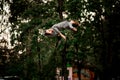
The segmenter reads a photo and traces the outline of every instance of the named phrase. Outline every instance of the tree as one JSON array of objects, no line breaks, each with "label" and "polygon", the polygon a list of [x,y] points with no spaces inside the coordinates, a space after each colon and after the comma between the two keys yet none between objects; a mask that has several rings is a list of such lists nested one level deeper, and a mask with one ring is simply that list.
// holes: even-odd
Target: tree
[{"label": "tree", "polygon": [[[17,52],[21,51],[24,54],[21,54],[21,58],[23,61],[23,63],[24,65],[22,70],[24,74],[19,76],[24,76],[25,79],[50,79],[51,77],[52,76],[46,75],[48,71],[44,72],[42,71],[49,67],[48,66],[44,69],[44,68],[48,63],[52,54],[50,54],[54,51],[54,47],[55,47],[53,43],[54,43],[54,40],[48,40],[48,38],[44,38],[39,34],[38,33],[38,29],[41,28],[47,28],[53,25],[53,24],[57,19],[56,17],[55,20],[51,20],[57,15],[57,11],[55,14],[56,7],[55,9],[56,6],[54,1],[48,1],[47,3],[42,1],[41,2],[35,1],[28,1],[21,0],[17,1],[13,1],[13,3],[10,8],[12,13],[12,15],[10,18],[11,23],[13,23],[12,28],[11,34],[12,34],[11,38],[12,40],[12,44],[16,47],[14,47]],[[52,80],[55,75],[53,74],[53,70],[52,70],[50,75],[53,75]],[[19,10],[15,8],[17,8],[22,5],[21,9]],[[52,62],[51,60],[50,64],[54,64]],[[38,42],[38,36],[40,40]],[[48,45],[53,45],[53,46],[46,46]],[[46,49],[49,49],[47,52]],[[19,25],[19,27],[16,26]],[[53,68],[54,69],[55,72],[55,68]],[[45,73],[43,75],[43,72]],[[49,6],[49,10],[48,8]],[[23,4],[24,3],[26,4]],[[18,43],[15,43],[16,42]],[[34,71],[36,72],[33,72]],[[37,75],[39,76],[36,76]]]},{"label": "tree", "polygon": [[[61,53],[68,53],[64,56],[66,56],[65,62],[72,64],[75,63],[74,61],[76,58],[78,62],[82,60],[82,63],[77,63],[77,66],[83,67],[87,64],[85,63],[90,63],[90,67],[94,68],[94,71],[96,71],[96,74],[99,74],[101,80],[105,79],[108,80],[112,79],[113,77],[116,78],[119,76],[119,63],[116,62],[120,60],[119,53],[119,48],[116,46],[119,46],[119,21],[116,19],[120,17],[119,8],[119,2],[118,0],[108,1],[104,0],[100,1],[88,0],[62,0],[64,1],[58,0],[50,0],[52,1],[47,0],[46,2],[41,0],[14,0],[11,2],[7,0],[9,5],[10,5],[10,11],[11,17],[10,15],[9,20],[11,24],[11,42],[14,47],[13,52],[9,52],[11,53],[10,63],[9,61],[9,66],[7,67],[8,73],[14,73],[12,74],[20,73],[16,75],[22,76],[23,79],[31,79],[54,80],[55,78],[55,68],[59,66],[61,67],[63,62],[62,60]],[[57,42],[59,42],[58,38],[57,37],[51,38],[45,37],[41,35],[38,33],[38,29],[45,29],[50,27],[54,24],[64,19],[75,19],[82,23],[80,27],[78,27],[78,32],[76,33],[72,33],[69,31],[64,31],[66,36],[69,36],[67,40],[67,44],[66,47],[62,41],[61,39],[61,43],[56,49]],[[63,13],[69,17],[65,18],[63,17]],[[3,11],[3,8],[1,4],[1,11]],[[113,66],[118,64],[118,67]],[[4,1],[0,3],[7,2],[3,0],[1,0]],[[15,67],[19,68],[17,70],[13,70],[17,68]],[[1,27],[1,30],[3,33],[4,29],[3,31]],[[65,64],[63,68],[66,68]],[[79,75],[80,73],[80,68],[79,70]],[[115,74],[110,74],[111,72]],[[23,54],[18,54],[21,53]]]}]

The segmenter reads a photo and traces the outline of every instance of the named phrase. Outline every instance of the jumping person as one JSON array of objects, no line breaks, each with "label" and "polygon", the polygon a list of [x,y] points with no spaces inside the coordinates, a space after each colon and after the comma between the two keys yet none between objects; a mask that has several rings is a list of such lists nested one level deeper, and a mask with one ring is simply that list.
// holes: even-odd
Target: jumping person
[{"label": "jumping person", "polygon": [[79,22],[72,20],[70,21],[63,21],[59,23],[55,24],[50,28],[45,30],[45,35],[48,36],[52,36],[50,37],[56,36],[60,36],[64,39],[66,40],[66,36],[61,33],[60,30],[68,28],[66,29],[69,29],[73,31],[77,31],[77,28],[75,27],[80,26]]}]

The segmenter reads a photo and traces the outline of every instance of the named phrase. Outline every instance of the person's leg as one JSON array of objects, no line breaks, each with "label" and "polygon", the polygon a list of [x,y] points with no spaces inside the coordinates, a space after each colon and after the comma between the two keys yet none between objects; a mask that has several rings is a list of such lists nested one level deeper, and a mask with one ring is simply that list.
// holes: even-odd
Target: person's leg
[{"label": "person's leg", "polygon": [[52,37],[54,37],[58,35],[58,33],[56,33],[54,29],[50,28],[50,29],[45,30],[45,36]]},{"label": "person's leg", "polygon": [[53,29],[46,29],[45,32],[46,35],[52,35],[53,33]]}]

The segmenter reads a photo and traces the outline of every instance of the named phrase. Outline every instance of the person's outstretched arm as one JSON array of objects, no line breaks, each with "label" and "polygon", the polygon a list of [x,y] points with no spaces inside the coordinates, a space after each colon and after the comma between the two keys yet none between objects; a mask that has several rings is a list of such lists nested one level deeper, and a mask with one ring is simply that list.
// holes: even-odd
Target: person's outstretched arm
[{"label": "person's outstretched arm", "polygon": [[77,30],[78,29],[74,27],[73,28],[72,23],[68,23],[69,25],[69,27],[71,30],[76,32]]},{"label": "person's outstretched arm", "polygon": [[71,30],[76,32],[77,30],[77,28],[73,27],[75,28],[71,28]]},{"label": "person's outstretched arm", "polygon": [[58,34],[65,40],[66,40],[66,36],[64,35],[60,32]]},{"label": "person's outstretched arm", "polygon": [[66,40],[66,36],[61,33],[58,28],[54,28],[54,29],[58,34],[60,36],[65,40]]}]

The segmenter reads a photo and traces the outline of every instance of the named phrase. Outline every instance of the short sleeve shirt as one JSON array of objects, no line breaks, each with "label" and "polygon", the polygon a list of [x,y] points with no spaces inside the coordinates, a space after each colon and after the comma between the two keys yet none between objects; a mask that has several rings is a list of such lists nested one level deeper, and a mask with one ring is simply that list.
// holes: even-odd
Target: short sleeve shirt
[{"label": "short sleeve shirt", "polygon": [[59,33],[61,29],[66,29],[66,28],[70,29],[74,28],[71,23],[67,21],[62,21],[64,22],[61,22],[52,26],[53,29],[58,33]]}]

